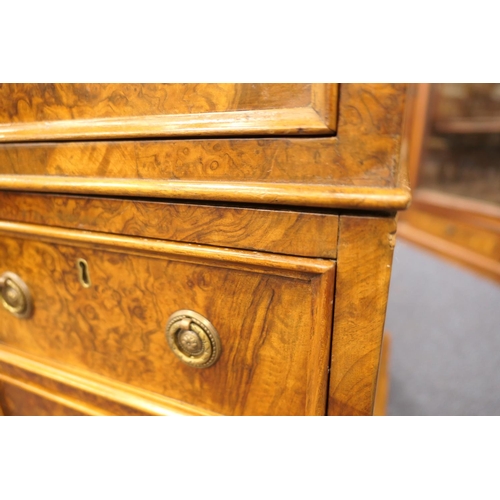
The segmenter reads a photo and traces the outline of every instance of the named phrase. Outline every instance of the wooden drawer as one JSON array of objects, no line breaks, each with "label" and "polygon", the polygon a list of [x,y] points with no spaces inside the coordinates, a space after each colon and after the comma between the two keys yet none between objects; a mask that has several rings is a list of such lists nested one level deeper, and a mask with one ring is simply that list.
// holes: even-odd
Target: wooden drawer
[{"label": "wooden drawer", "polygon": [[99,416],[114,415],[118,416],[169,415],[213,415],[207,410],[196,407],[109,379],[87,371],[32,356],[2,344],[0,348],[0,407],[5,415],[80,415]]},{"label": "wooden drawer", "polygon": [[208,245],[310,257],[335,258],[338,238],[338,215],[334,213],[316,213],[294,209],[272,210],[254,207],[221,206],[187,203],[173,203],[149,200],[130,200],[126,199],[0,192],[0,220],[95,231],[105,231],[112,234],[145,237]]},{"label": "wooden drawer", "polygon": [[[222,414],[325,414],[327,379],[330,348],[335,261],[283,256],[139,238],[44,227],[20,223],[0,222],[0,274],[9,271],[18,274],[29,287],[33,300],[33,313],[28,319],[20,319],[1,308],[0,342],[32,356],[72,367]],[[199,369],[186,365],[175,356],[165,339],[165,327],[170,314],[183,309],[193,310],[207,318],[216,328],[221,337],[222,355],[212,367]],[[79,282],[77,259],[84,259],[88,264],[89,289]]]},{"label": "wooden drawer", "polygon": [[0,84],[0,142],[43,141],[78,139],[126,138],[149,137],[285,134],[303,135],[332,134],[335,130],[337,115],[337,84],[326,84]]},{"label": "wooden drawer", "polygon": [[0,376],[0,408],[2,409],[4,416],[79,416],[97,414],[92,412],[92,410],[76,401],[71,401],[63,399],[47,391],[40,390],[31,386],[15,380],[3,380]]}]

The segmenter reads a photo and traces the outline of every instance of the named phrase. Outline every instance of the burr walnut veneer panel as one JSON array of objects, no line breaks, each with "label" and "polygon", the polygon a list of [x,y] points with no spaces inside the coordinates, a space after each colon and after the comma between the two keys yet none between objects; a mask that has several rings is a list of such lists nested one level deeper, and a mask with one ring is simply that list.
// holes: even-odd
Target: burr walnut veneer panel
[{"label": "burr walnut veneer panel", "polygon": [[[28,354],[84,370],[222,414],[321,414],[325,412],[335,265],[333,261],[273,255],[151,240],[51,228],[16,223],[0,222],[0,273],[13,269],[27,284],[34,299],[34,312],[30,319],[18,319],[1,308],[0,342]],[[164,331],[168,316],[180,309],[193,309],[213,322],[221,337],[222,353],[220,360],[210,368],[194,369],[178,360],[168,346]],[[79,282],[76,262],[80,257],[87,261],[92,287],[84,288]]]},{"label": "burr walnut veneer panel", "polygon": [[184,136],[266,134],[331,134],[335,129],[337,117],[337,95],[338,85],[334,84],[0,84],[0,142],[40,141],[55,140]]},{"label": "burr walnut veneer panel", "polygon": [[106,198],[0,192],[0,220],[5,220],[96,231],[104,230],[109,233],[162,239],[226,247],[265,251],[283,254],[302,256],[335,258],[338,235],[338,215],[315,213],[293,210],[271,210],[260,208],[212,206],[197,204],[115,199]]}]

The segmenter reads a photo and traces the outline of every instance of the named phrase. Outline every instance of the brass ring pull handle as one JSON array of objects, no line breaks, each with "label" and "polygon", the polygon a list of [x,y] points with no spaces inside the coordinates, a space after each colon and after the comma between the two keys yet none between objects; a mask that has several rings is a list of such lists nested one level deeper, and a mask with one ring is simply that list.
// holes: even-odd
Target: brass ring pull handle
[{"label": "brass ring pull handle", "polygon": [[213,325],[205,317],[191,310],[180,310],[171,315],[167,322],[166,331],[167,340],[170,347],[177,357],[190,366],[198,368],[206,368],[213,365],[218,359],[221,353],[221,344],[219,334]]},{"label": "brass ring pull handle", "polygon": [[0,297],[3,307],[15,316],[19,318],[25,318],[29,317],[32,311],[32,300],[30,291],[25,282],[17,275],[11,272],[6,272],[0,276]]}]

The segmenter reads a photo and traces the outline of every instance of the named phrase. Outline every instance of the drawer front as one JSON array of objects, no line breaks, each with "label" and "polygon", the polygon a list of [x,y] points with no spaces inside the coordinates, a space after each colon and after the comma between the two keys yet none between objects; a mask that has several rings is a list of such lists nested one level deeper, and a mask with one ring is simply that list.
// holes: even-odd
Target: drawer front
[{"label": "drawer front", "polygon": [[0,84],[0,142],[38,141],[68,139],[86,139],[215,135],[283,134],[332,134],[336,124],[337,85],[328,84]]},{"label": "drawer front", "polygon": [[176,203],[87,197],[0,192],[0,220],[4,220],[93,231],[99,231],[105,228],[106,232],[119,235],[138,236],[184,242],[310,257],[335,258],[338,236],[338,214],[321,214],[295,210],[275,210],[235,207],[226,207],[186,203]]},{"label": "drawer front", "polygon": [[[33,299],[33,311],[29,318],[18,318],[2,307],[0,311],[0,342],[25,353],[80,369],[218,413],[227,414],[324,414],[330,343],[335,262],[324,260],[278,256],[145,239],[42,227],[25,224],[0,222],[0,274],[13,271],[25,281]],[[188,309],[204,316],[214,325],[220,335],[222,354],[216,363],[207,368],[196,368],[183,363],[170,348],[165,335],[165,327],[170,314]],[[83,286],[77,263],[81,258],[86,261],[90,287]]]},{"label": "drawer front", "polygon": [[70,367],[32,356],[2,344],[0,348],[0,414],[13,415],[39,415],[42,411],[48,415],[60,415],[65,413],[101,416],[112,415],[123,416],[162,415],[166,416],[179,415],[214,415],[211,412],[125,384],[74,367]]},{"label": "drawer front", "polygon": [[40,391],[14,380],[6,382],[0,380],[0,415],[9,416],[75,416],[92,415],[93,413],[85,410],[78,402],[72,402],[61,398],[54,394],[44,391]]}]

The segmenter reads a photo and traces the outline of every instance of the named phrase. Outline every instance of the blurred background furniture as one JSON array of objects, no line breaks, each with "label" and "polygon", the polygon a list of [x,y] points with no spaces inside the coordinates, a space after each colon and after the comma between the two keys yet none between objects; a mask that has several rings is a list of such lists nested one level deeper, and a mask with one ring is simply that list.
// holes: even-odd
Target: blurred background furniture
[{"label": "blurred background furniture", "polygon": [[413,190],[413,199],[411,208],[400,216],[398,235],[410,241],[433,251],[495,280],[500,281],[500,84],[418,84],[412,86],[412,101],[409,120],[410,138],[408,146],[410,184]]}]

